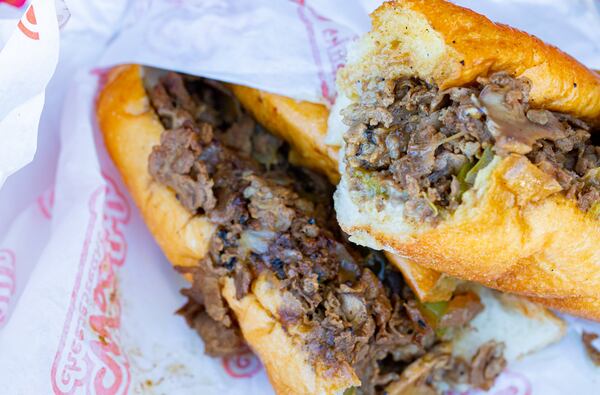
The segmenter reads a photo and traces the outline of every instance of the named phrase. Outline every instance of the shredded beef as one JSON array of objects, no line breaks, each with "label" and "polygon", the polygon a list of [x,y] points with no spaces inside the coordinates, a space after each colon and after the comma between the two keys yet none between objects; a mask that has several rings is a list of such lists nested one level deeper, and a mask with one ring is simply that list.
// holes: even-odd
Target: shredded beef
[{"label": "shredded beef", "polygon": [[212,319],[206,311],[204,304],[200,304],[190,299],[182,308],[178,310],[178,314],[183,315],[190,327],[196,330],[203,340],[206,354],[213,356],[223,356],[239,354],[247,349],[245,342],[238,327],[234,326],[228,327],[219,322]]},{"label": "shredded beef", "polygon": [[344,159],[349,168],[351,191],[359,202],[366,199],[374,202],[374,194],[387,199],[398,199],[404,206],[404,218],[414,223],[427,223],[434,225],[461,203],[462,194],[473,184],[477,171],[486,166],[492,152],[502,156],[512,153],[526,155],[529,160],[556,178],[568,198],[575,199],[582,210],[596,216],[600,213],[600,145],[592,140],[592,129],[584,122],[568,115],[529,107],[530,82],[524,78],[516,79],[505,73],[496,73],[487,78],[480,78],[474,85],[440,91],[437,86],[414,78],[402,78],[396,81],[380,80],[363,83],[360,101],[351,105],[342,112],[349,129],[345,136],[346,150]]},{"label": "shredded beef", "polygon": [[212,356],[223,356],[236,354],[247,349],[246,345],[234,316],[226,305],[221,295],[218,282],[219,278],[207,260],[203,260],[198,268],[176,267],[181,273],[193,273],[192,288],[181,291],[184,295],[188,297],[188,301],[177,313],[183,316],[190,327],[196,330],[205,343],[205,352]]},{"label": "shredded beef", "polygon": [[495,378],[503,371],[506,366],[506,362],[503,356],[504,344],[491,341],[481,346],[472,359],[471,364],[471,369],[469,381],[473,386],[487,390],[491,388]]},{"label": "shredded beef", "polygon": [[200,134],[206,135],[212,132],[210,127],[205,126],[203,131],[194,130],[195,126],[192,122],[186,121],[179,128],[166,130],[161,137],[161,145],[154,148],[150,158],[149,171],[158,181],[174,189],[178,198],[185,208],[191,211],[195,211],[199,209],[210,210],[215,206],[216,202],[212,190],[213,182],[209,176],[207,168],[205,164],[195,159],[203,152]]},{"label": "shredded beef", "polygon": [[389,395],[430,394],[438,394],[440,388],[449,385],[455,386],[468,383],[471,387],[487,390],[491,388],[495,379],[506,366],[506,361],[502,355],[504,345],[493,341],[489,341],[481,345],[469,362],[461,357],[454,356],[445,344],[437,345],[415,363],[404,370],[398,379],[385,388],[385,393]]},{"label": "shredded beef", "polygon": [[[400,377],[404,369],[441,341],[416,299],[401,277],[381,255],[351,246],[338,228],[332,208],[332,186],[320,176],[292,166],[286,160],[286,147],[282,141],[266,133],[244,112],[226,90],[215,82],[169,73],[150,92],[151,100],[165,127],[160,145],[155,147],[149,159],[149,170],[154,179],[174,190],[182,204],[192,213],[206,215],[217,228],[211,240],[208,256],[199,262],[197,267],[179,269],[193,274],[193,286],[184,292],[191,301],[180,311],[206,342],[206,352],[216,355],[234,352],[243,346],[236,320],[222,296],[220,288],[224,277],[233,277],[237,298],[243,298],[250,290],[253,281],[262,273],[277,278],[282,296],[278,317],[284,328],[300,337],[309,356],[335,369],[342,362],[354,367],[363,384],[360,394],[380,394],[384,387]],[[454,312],[462,326],[480,310],[471,303],[464,306],[469,312]],[[407,142],[419,150],[418,141]],[[218,109],[229,109],[222,114]]]}]

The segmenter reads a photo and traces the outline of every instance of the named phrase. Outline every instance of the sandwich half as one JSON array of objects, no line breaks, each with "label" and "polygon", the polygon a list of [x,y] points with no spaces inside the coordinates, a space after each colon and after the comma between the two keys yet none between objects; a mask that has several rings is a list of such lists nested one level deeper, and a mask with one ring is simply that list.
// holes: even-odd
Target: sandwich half
[{"label": "sandwich half", "polygon": [[546,310],[522,299],[471,286],[460,288],[447,304],[420,304],[398,273],[381,255],[351,245],[339,231],[328,207],[328,183],[309,171],[287,164],[285,143],[264,131],[223,84],[210,80],[130,66],[113,68],[97,100],[97,119],[108,150],[150,230],[170,262],[190,281],[189,301],[180,311],[205,341],[205,352],[214,355],[233,354],[248,346],[259,356],[277,394],[341,394],[346,391],[362,393],[437,393],[449,387],[473,386],[487,389],[506,363],[555,341],[564,334],[564,324]]},{"label": "sandwich half", "polygon": [[334,122],[328,140],[339,142],[341,180],[334,198],[340,226],[357,243],[405,257],[417,264],[453,276],[537,298],[556,298],[561,306],[571,304],[584,312],[596,306],[600,293],[600,157],[599,131],[600,119],[600,76],[564,53],[534,37],[505,25],[497,24],[472,11],[442,0],[386,2],[372,14],[372,30],[358,41],[349,54],[348,64],[338,73],[342,122]]}]

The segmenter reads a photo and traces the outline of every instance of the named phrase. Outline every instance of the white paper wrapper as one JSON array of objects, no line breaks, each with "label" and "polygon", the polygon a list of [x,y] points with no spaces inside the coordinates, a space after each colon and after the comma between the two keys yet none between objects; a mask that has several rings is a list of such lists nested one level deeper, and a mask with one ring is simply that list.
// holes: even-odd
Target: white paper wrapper
[{"label": "white paper wrapper", "polygon": [[[70,0],[68,4],[72,16],[61,35],[60,62],[49,87],[39,132],[39,152],[32,164],[11,177],[0,192],[0,324],[0,392],[8,394],[266,394],[273,393],[260,363],[250,352],[227,360],[205,357],[202,342],[173,312],[185,302],[178,292],[185,285],[155,245],[104,150],[93,116],[94,99],[105,67],[122,62],[137,62],[255,86],[298,98],[330,102],[334,99],[333,76],[343,59],[347,42],[368,29],[367,11],[376,5],[371,1],[276,2],[262,1],[190,1],[174,0],[134,1]],[[460,1],[497,19],[528,30],[557,45],[593,67],[600,68],[600,17],[593,1]],[[600,333],[600,325],[569,318],[569,331],[564,341],[510,366],[490,393],[496,395],[520,394],[597,394],[600,387],[600,373],[585,356],[579,337],[583,327]],[[38,113],[26,111],[26,120],[8,131],[16,147],[32,153],[32,141],[14,139],[19,128],[36,131],[30,119]],[[45,70],[35,69],[40,88],[32,93],[43,93]],[[25,163],[18,160],[5,162],[14,169]],[[6,61],[18,66],[18,55]],[[2,5],[0,13],[10,10]]]},{"label": "white paper wrapper", "polygon": [[[0,138],[3,143],[0,146],[0,187],[8,176],[32,160],[36,149],[38,123],[44,103],[44,90],[54,71],[58,57],[58,24],[54,5],[54,1],[41,1],[37,0],[29,5],[10,36],[5,42],[0,41],[3,46],[0,52],[0,73],[2,77],[0,84]],[[21,4],[16,1],[12,4]]]}]

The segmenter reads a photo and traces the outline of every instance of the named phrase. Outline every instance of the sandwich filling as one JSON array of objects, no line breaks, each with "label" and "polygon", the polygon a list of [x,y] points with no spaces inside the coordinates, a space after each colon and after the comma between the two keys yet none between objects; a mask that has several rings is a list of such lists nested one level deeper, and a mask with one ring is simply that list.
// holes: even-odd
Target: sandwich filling
[{"label": "sandwich filling", "polygon": [[183,292],[190,300],[180,311],[205,341],[205,351],[212,355],[225,355],[238,352],[246,347],[235,318],[221,294],[223,278],[233,278],[238,299],[252,292],[252,284],[260,275],[267,275],[279,289],[283,298],[276,317],[284,329],[300,343],[313,364],[317,361],[333,372],[340,363],[348,363],[354,368],[362,383],[359,393],[370,394],[381,393],[389,386],[414,371],[406,368],[422,358],[428,361],[411,382],[427,393],[435,393],[435,383],[466,383],[487,389],[506,364],[502,355],[503,344],[493,342],[485,343],[470,362],[456,357],[441,347],[442,342],[475,317],[483,308],[476,294],[466,292],[455,296],[451,301],[435,304],[420,304],[397,272],[380,254],[351,245],[337,226],[332,208],[332,187],[324,178],[303,169],[291,166],[287,160],[288,147],[280,140],[264,131],[244,110],[224,86],[213,81],[168,72],[148,91],[151,101],[165,129],[160,144],[153,149],[148,165],[150,173],[155,180],[173,190],[181,204],[194,215],[205,215],[217,228],[212,238],[208,255],[196,267],[179,269],[193,275],[193,286]]},{"label": "sandwich filling", "polygon": [[473,185],[477,174],[491,162],[495,155],[502,157],[512,154],[522,155],[556,180],[567,198],[575,200],[580,209],[597,218],[600,214],[600,147],[589,125],[573,116],[529,107],[530,82],[523,78],[513,78],[505,73],[496,73],[487,78],[479,78],[475,84],[440,91],[437,86],[416,78],[382,79],[362,82],[360,100],[343,110],[344,122],[350,127],[344,137],[346,147],[344,159],[352,197],[358,205],[368,201],[375,202],[376,210],[382,210],[385,204],[402,204],[404,218],[411,223],[435,225],[460,205],[463,193]]}]

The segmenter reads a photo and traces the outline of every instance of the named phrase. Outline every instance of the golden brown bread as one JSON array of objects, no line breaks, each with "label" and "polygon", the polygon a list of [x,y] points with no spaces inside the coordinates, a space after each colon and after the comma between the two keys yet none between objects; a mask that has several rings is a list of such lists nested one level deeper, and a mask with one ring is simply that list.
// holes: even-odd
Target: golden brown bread
[{"label": "golden brown bread", "polygon": [[[239,99],[259,122],[263,123],[263,120],[280,116],[284,117],[287,111],[302,115],[269,124],[269,131],[293,143],[298,140],[304,141],[306,147],[325,146],[327,112],[326,107],[321,105],[321,110],[313,111],[318,105],[312,103],[298,102],[277,95],[246,87],[234,87],[234,91]],[[420,299],[424,301],[448,300],[455,285],[454,280],[433,269],[418,264],[412,261],[386,252],[387,258],[400,269],[411,287]],[[591,319],[600,320],[600,299],[575,297],[554,299],[542,298],[534,298],[537,302],[556,309]],[[511,277],[502,278],[497,281],[492,280],[486,281],[487,286],[501,290],[522,293],[531,288],[530,284],[535,285],[542,277],[530,268],[522,268],[519,275],[520,279],[515,286],[511,281]],[[303,151],[303,155],[309,163],[319,163],[329,167],[321,170],[327,174],[337,171],[337,164],[316,159],[320,151],[308,151]],[[273,111],[283,102],[286,103],[286,111]],[[575,244],[580,244],[581,233],[574,232]],[[289,130],[295,130],[295,140],[290,139]],[[314,122],[316,117],[322,117],[322,122]],[[497,248],[502,252],[502,246]],[[310,133],[305,132],[310,129]]]},{"label": "golden brown bread", "polygon": [[531,297],[530,300],[556,310],[591,320],[600,321],[600,299],[596,298],[577,297],[569,298],[547,298]]},{"label": "golden brown bread", "polygon": [[[112,70],[97,102],[97,117],[108,151],[122,175],[124,181],[151,232],[168,259],[174,266],[194,266],[207,252],[208,240],[215,228],[202,216],[191,216],[176,199],[174,193],[153,180],[147,171],[147,160],[153,146],[158,144],[163,128],[150,105],[142,83],[140,66],[121,66]],[[240,300],[235,299],[235,289],[230,280],[222,283],[224,296],[235,313],[245,338],[264,364],[275,391],[280,394],[331,394],[342,392],[346,388],[360,383],[350,366],[341,366],[334,372],[318,365],[312,365],[298,342],[282,328],[277,319],[278,300],[276,290],[270,288],[274,280],[261,277],[251,285],[253,292]]]},{"label": "golden brown bread", "polygon": [[[343,174],[335,197],[339,223],[353,241],[408,257],[415,263],[454,276],[517,293],[544,298],[600,298],[600,236],[600,222],[578,209],[575,203],[556,190],[556,182],[518,156],[496,157],[493,162],[478,175],[475,186],[464,194],[462,205],[437,227],[412,225],[402,221],[402,205],[387,205],[381,213],[371,204],[355,205],[347,189],[347,176]],[[527,77],[532,81],[531,106],[565,112],[597,124],[600,119],[600,77],[562,52],[525,33],[492,22],[476,13],[441,0],[424,1],[387,2],[372,14],[373,28],[351,52],[348,65],[340,70],[338,82],[342,92],[350,101],[357,100],[356,89],[358,82],[373,78],[394,78],[402,76],[415,76],[437,84],[442,88],[464,84],[495,71],[505,71],[516,77]],[[600,314],[587,312],[599,320]]]},{"label": "golden brown bread", "polygon": [[[530,173],[526,168],[508,182],[505,176],[521,166],[518,158],[508,157],[497,164],[494,172],[462,197],[464,202],[449,219],[434,227],[394,232],[389,231],[390,225],[399,218],[395,213],[385,213],[381,216],[367,219],[359,218],[358,210],[352,205],[347,196],[338,199],[336,208],[342,228],[359,243],[382,248],[399,255],[409,257],[413,262],[460,278],[478,282],[491,286],[497,283],[501,289],[531,296],[550,297],[600,297],[600,251],[596,248],[600,243],[600,222],[580,211],[575,202],[558,193],[539,201],[529,201],[530,191],[516,188],[527,183]],[[516,204],[521,198],[524,203]]]}]

